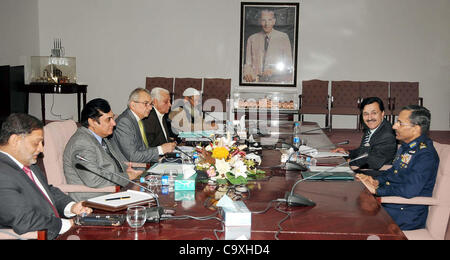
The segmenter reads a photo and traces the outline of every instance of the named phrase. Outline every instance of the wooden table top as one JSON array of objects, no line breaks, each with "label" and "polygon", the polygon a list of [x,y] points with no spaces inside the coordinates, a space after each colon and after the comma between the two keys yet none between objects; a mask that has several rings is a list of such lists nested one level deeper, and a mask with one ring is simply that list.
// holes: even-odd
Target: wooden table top
[{"label": "wooden table top", "polygon": [[[292,186],[301,176],[300,171],[286,171],[282,169],[268,169],[266,180],[251,182],[247,185],[249,192],[242,194],[242,199],[251,212],[263,211],[271,204],[267,212],[259,214],[252,214],[251,240],[274,240],[276,235],[281,240],[314,239],[345,239],[354,240],[376,239],[401,240],[406,239],[403,233],[387,213],[376,200],[359,181],[306,181],[298,184],[294,192],[310,199],[317,204],[313,207],[301,207],[289,208],[285,204],[271,201],[284,197],[285,193],[291,190]],[[193,219],[177,220],[164,220],[159,223],[146,223],[143,228],[137,231],[129,227],[127,223],[119,227],[100,227],[76,226],[58,238],[62,240],[71,239],[91,240],[116,239],[181,240],[224,239],[229,229],[224,230],[221,222],[215,219],[202,221]],[[202,183],[196,183],[195,200],[189,201],[175,201],[175,193],[162,194],[160,188],[157,189],[161,206],[176,210],[175,216],[188,215],[198,217],[214,215],[221,218],[216,208],[212,206],[216,201],[217,187]],[[276,150],[264,150],[263,155],[263,166],[279,165],[281,153]],[[341,162],[343,158],[336,158],[334,164]],[[285,219],[281,224],[282,231],[279,230],[278,223]],[[137,190],[139,187],[129,187]],[[286,213],[290,214],[288,218]]]}]

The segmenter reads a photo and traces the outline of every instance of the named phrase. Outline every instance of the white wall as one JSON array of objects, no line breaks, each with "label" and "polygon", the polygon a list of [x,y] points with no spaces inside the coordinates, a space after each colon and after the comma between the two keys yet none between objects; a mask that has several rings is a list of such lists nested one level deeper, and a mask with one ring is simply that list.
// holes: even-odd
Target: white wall
[{"label": "white wall", "polygon": [[[124,109],[129,92],[136,87],[145,85],[145,76],[196,77],[223,77],[232,78],[232,84],[237,89],[239,70],[240,0],[87,0],[38,0],[39,28],[39,52],[32,55],[48,55],[54,38],[62,38],[67,56],[76,56],[78,81],[88,84],[88,100],[101,96],[110,102],[115,113],[119,113]],[[300,6],[298,83],[305,79],[348,80],[420,81],[420,94],[424,99],[424,105],[430,109],[433,117],[432,130],[450,130],[450,75],[450,0],[302,0]],[[76,117],[76,95],[55,95],[54,112],[65,117]],[[333,124],[335,128],[351,128],[355,126],[355,117],[334,117]],[[31,99],[30,104],[31,113],[40,117],[40,99]],[[47,115],[49,119],[56,119],[49,112],[53,97],[47,96]],[[22,32],[14,31],[12,25],[6,31],[18,38]],[[318,121],[323,125],[323,117],[317,117]]]},{"label": "white wall", "polygon": [[24,62],[27,56],[36,55],[39,51],[39,37],[38,14],[38,5],[37,1],[23,0],[0,0],[0,65],[10,65],[14,66],[19,65],[24,65]]}]

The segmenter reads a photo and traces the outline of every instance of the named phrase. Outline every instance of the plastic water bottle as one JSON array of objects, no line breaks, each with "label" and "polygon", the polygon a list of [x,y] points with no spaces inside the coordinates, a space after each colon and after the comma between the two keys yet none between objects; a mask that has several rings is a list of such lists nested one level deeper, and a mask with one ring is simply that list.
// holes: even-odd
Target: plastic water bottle
[{"label": "plastic water bottle", "polygon": [[293,133],[293,146],[297,148],[299,148],[301,144],[300,133],[300,124],[299,122],[295,122]]},{"label": "plastic water bottle", "polygon": [[196,166],[198,164],[199,160],[199,156],[197,151],[194,151],[193,156],[193,162]]},{"label": "plastic water bottle", "polygon": [[305,163],[308,168],[313,167],[315,167],[317,164],[317,159],[309,157],[307,157],[305,161]]}]

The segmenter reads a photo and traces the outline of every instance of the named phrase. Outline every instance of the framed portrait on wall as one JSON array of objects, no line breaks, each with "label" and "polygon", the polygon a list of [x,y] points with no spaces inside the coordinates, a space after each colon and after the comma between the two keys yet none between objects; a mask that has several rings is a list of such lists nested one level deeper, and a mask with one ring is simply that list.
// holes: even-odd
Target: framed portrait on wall
[{"label": "framed portrait on wall", "polygon": [[239,83],[242,86],[265,86],[296,87],[297,65],[298,32],[299,10],[299,3],[293,3],[241,2],[240,64]]}]

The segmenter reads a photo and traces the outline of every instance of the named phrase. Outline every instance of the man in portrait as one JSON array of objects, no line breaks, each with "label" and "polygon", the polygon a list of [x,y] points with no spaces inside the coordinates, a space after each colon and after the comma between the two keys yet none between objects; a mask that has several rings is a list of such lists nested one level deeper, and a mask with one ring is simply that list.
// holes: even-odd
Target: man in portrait
[{"label": "man in portrait", "polygon": [[294,71],[291,45],[289,37],[286,33],[274,29],[276,22],[276,17],[273,10],[263,9],[260,13],[258,21],[262,30],[252,35],[248,38],[246,47],[245,64],[243,70],[243,80],[250,83],[261,82],[292,83],[293,81],[293,71]]}]

